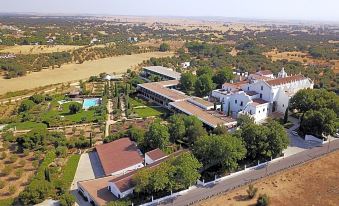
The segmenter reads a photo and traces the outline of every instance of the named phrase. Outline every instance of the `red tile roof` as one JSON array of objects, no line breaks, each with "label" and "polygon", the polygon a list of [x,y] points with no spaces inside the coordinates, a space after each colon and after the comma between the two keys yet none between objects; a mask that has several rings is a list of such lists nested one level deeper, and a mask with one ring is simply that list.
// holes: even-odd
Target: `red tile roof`
[{"label": "red tile roof", "polygon": [[262,99],[258,98],[255,99],[251,100],[254,102],[252,104],[256,105],[254,106],[264,104],[269,102]]},{"label": "red tile roof", "polygon": [[257,74],[262,75],[272,75],[272,72],[269,70],[261,70],[257,72]]},{"label": "red tile roof", "polygon": [[147,155],[149,157],[154,161],[156,161],[167,156],[163,151],[158,148],[156,149],[155,149],[146,153],[145,155]]},{"label": "red tile roof", "polygon": [[224,83],[223,86],[229,86],[239,89],[241,89],[241,86],[246,84],[249,83],[246,79],[245,81],[241,81],[233,83]]},{"label": "red tile roof", "polygon": [[96,146],[96,150],[103,168],[105,175],[110,175],[110,174],[143,162],[143,159],[138,150],[137,146],[128,138],[121,138],[121,139],[105,144],[100,145]]},{"label": "red tile roof", "polygon": [[283,78],[279,78],[266,81],[270,86],[273,86],[285,84],[297,81],[300,81],[305,79],[307,78],[302,75],[294,75],[296,76],[291,76]]}]

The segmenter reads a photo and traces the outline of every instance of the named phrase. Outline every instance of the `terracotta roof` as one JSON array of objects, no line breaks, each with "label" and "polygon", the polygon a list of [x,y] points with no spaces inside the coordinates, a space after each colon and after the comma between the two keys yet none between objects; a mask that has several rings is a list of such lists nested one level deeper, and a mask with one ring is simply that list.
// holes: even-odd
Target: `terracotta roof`
[{"label": "terracotta roof", "polygon": [[257,98],[252,100],[254,102],[252,104],[255,106],[267,103],[269,102],[259,98]]},{"label": "terracotta roof", "polygon": [[155,149],[146,153],[145,155],[146,155],[152,159],[154,161],[158,160],[167,156],[163,151],[158,148],[156,149]]},{"label": "terracotta roof", "polygon": [[291,76],[283,78],[279,78],[266,81],[270,86],[274,86],[278,85],[287,84],[292,82],[299,81],[306,79],[307,78],[302,75],[294,75],[296,76]]},{"label": "terracotta roof", "polygon": [[139,84],[138,86],[151,91],[167,98],[170,100],[174,101],[178,101],[186,99],[190,98],[189,97],[183,93],[177,90],[166,88],[162,83],[156,82],[151,82],[153,83],[149,83]]},{"label": "terracotta roof", "polygon": [[112,201],[116,199],[116,197],[107,189],[108,185],[108,181],[109,182],[115,178],[117,178],[114,176],[108,176],[106,177],[78,182],[78,185],[84,190],[88,193],[93,201],[100,206],[106,205],[107,203]]},{"label": "terracotta roof", "polygon": [[121,170],[139,163],[143,163],[143,159],[139,152],[137,146],[128,138],[121,138],[121,139],[105,144],[100,145],[96,146],[96,150],[98,154],[100,161],[104,171],[105,175],[110,175],[110,174]]},{"label": "terracotta roof", "polygon": [[242,88],[240,87],[250,82],[247,81],[247,80],[246,81],[242,81],[233,83],[224,83],[223,86],[229,86],[234,87],[240,89]]},{"label": "terracotta roof", "polygon": [[225,124],[233,122],[233,119],[229,118],[220,118],[220,115],[212,115],[216,113],[214,113],[206,111],[195,105],[187,101],[182,101],[178,102],[171,102],[170,105],[189,115],[193,115],[206,124],[214,128],[218,126],[219,125],[225,125]]},{"label": "terracotta roof", "polygon": [[273,73],[269,70],[261,70],[257,72],[257,74],[262,75],[272,75]]},{"label": "terracotta roof", "polygon": [[214,103],[210,102],[198,97],[194,97],[188,100],[189,101],[193,103],[195,102],[207,107],[213,107],[214,105]]},{"label": "terracotta roof", "polygon": [[253,91],[246,91],[245,93],[250,96],[253,96],[259,94],[257,92]]},{"label": "terracotta roof", "polygon": [[250,74],[249,77],[250,79],[257,80],[268,80],[272,79],[272,78],[264,76],[263,76],[256,74]]}]

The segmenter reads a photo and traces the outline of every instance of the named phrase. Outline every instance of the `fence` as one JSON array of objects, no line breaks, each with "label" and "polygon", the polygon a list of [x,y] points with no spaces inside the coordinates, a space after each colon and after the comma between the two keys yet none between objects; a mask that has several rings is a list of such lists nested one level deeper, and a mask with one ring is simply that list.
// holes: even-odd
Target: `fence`
[{"label": "fence", "polygon": [[[233,186],[223,189],[219,191],[217,190],[213,191],[212,189],[208,192],[204,191],[201,195],[196,197],[198,199],[179,205],[192,205],[215,196],[221,195],[240,187],[248,184],[257,180],[265,177],[270,176],[279,172],[293,167],[297,165],[301,165],[309,161],[317,159],[329,153],[334,151],[339,150],[339,139],[337,140],[333,140],[325,146],[320,147],[316,147],[312,149],[306,150],[291,156],[275,158],[270,161],[264,162],[252,167],[246,168],[242,170],[206,183],[203,181],[197,180],[197,186],[193,186],[186,190],[181,191],[165,197],[163,197],[148,203],[141,205],[144,206],[157,205],[166,200],[173,199],[190,191],[199,187],[199,186],[205,188],[211,185],[222,184],[222,182],[240,175],[249,174],[257,169],[258,173],[257,176],[249,178],[246,181],[240,182]],[[271,168],[269,172],[267,169],[271,164],[277,168]],[[261,169],[266,168],[266,171]]]}]

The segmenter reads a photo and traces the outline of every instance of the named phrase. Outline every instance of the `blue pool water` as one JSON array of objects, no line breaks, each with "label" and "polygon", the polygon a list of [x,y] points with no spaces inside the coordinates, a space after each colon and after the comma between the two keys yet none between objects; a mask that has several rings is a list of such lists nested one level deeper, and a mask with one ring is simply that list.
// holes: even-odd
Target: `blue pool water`
[{"label": "blue pool water", "polygon": [[100,103],[100,98],[90,98],[88,99],[84,99],[83,102],[83,109],[87,109],[94,106],[98,106]]}]

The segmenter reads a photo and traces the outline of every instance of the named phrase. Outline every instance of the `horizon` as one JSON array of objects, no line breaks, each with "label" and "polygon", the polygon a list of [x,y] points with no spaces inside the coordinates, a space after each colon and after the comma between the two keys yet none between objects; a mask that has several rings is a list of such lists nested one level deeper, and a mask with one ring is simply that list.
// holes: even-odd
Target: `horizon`
[{"label": "horizon", "polygon": [[69,16],[73,15],[102,16],[125,16],[148,17],[197,18],[206,18],[260,20],[287,21],[320,22],[339,22],[339,14],[335,9],[339,7],[339,3],[334,0],[324,0],[320,2],[313,0],[301,0],[297,2],[290,0],[275,2],[274,3],[268,0],[260,0],[261,3],[245,0],[242,2],[229,1],[225,2],[221,0],[210,0],[209,2],[189,0],[182,2],[180,0],[166,1],[161,0],[156,2],[150,0],[146,0],[136,6],[132,3],[137,3],[133,0],[127,0],[123,1],[119,0],[112,2],[108,0],[103,0],[97,1],[95,7],[91,6],[92,2],[88,0],[75,0],[70,2],[65,0],[55,1],[50,1],[47,5],[45,0],[27,0],[24,2],[17,0],[9,1],[0,0],[3,6],[0,10],[0,13],[11,14],[36,14],[49,16],[54,15]]}]

